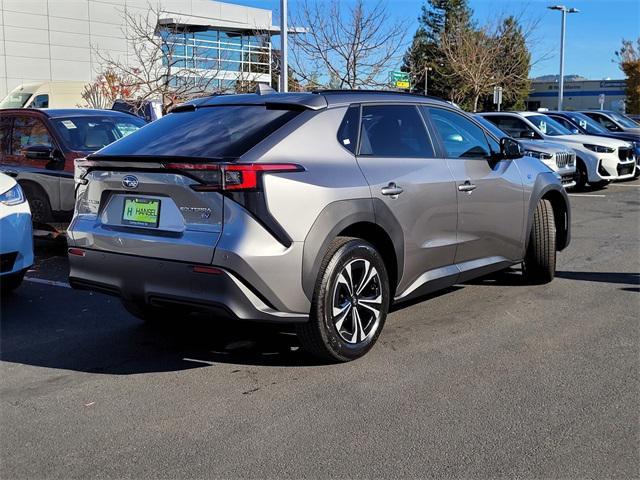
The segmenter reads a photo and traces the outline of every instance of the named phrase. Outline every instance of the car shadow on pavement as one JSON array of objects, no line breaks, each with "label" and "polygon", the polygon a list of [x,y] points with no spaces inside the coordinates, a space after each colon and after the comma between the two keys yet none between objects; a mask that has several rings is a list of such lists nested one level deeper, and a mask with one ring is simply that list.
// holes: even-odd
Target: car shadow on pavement
[{"label": "car shadow on pavement", "polygon": [[94,373],[124,375],[141,373],[175,371],[208,366],[218,363],[292,367],[324,364],[303,352],[292,329],[225,320],[206,315],[185,315],[169,323],[145,324],[126,313],[118,300],[109,297],[42,285],[26,284],[14,294],[2,299],[0,330],[0,360],[29,365]]},{"label": "car shadow on pavement", "polygon": [[573,280],[608,283],[634,285],[640,285],[640,273],[607,272],[588,272],[566,271],[557,271],[555,277]]},{"label": "car shadow on pavement", "polygon": [[[614,284],[633,285],[640,285],[640,273],[606,272],[602,272],[556,271],[555,276],[557,278],[590,282],[597,282]],[[497,272],[465,283],[475,285],[516,286],[526,286],[530,285],[526,281],[520,269],[516,268],[511,268],[504,271]],[[624,289],[632,291],[634,289]]]}]

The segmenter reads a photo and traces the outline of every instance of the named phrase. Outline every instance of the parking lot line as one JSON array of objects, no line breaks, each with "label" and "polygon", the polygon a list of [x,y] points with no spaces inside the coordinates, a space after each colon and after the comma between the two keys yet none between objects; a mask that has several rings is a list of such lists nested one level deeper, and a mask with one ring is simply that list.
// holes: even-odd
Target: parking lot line
[{"label": "parking lot line", "polygon": [[49,280],[39,278],[31,277],[25,277],[24,280],[25,281],[33,283],[36,283],[48,285],[62,287],[67,288],[71,288],[71,287],[68,283],[64,282]]},{"label": "parking lot line", "polygon": [[568,194],[569,196],[574,197],[590,197],[603,198],[607,196],[603,194]]}]

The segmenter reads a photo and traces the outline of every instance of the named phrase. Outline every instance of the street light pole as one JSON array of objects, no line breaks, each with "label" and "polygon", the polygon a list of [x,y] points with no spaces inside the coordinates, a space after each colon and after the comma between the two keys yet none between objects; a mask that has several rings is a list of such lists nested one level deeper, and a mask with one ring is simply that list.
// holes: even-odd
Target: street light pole
[{"label": "street light pole", "polygon": [[564,49],[565,41],[566,19],[566,13],[578,13],[579,11],[574,8],[568,8],[562,5],[556,5],[554,6],[546,7],[552,10],[557,10],[561,11],[561,28],[560,51],[560,65],[559,80],[558,103],[557,111],[562,111],[563,107],[564,81]]},{"label": "street light pole", "polygon": [[428,72],[432,70],[432,68],[430,67],[425,67],[425,87],[424,91],[425,97],[428,93]]},{"label": "street light pole", "polygon": [[280,10],[281,16],[280,20],[281,30],[281,41],[280,64],[280,79],[279,92],[288,92],[288,35],[287,14],[288,0],[280,0]]}]

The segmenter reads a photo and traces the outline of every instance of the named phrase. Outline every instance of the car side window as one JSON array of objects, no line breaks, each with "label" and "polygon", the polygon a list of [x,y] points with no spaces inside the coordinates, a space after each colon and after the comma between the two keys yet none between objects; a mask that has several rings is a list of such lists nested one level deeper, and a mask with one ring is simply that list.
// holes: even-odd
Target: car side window
[{"label": "car side window", "polygon": [[612,121],[604,115],[596,114],[589,115],[607,129],[610,130],[617,130],[618,126]]},{"label": "car side window", "polygon": [[569,130],[574,133],[579,133],[578,129],[573,123],[566,119],[562,117],[556,116],[551,116],[553,119]]},{"label": "car side window", "polygon": [[44,146],[53,147],[53,141],[45,125],[39,118],[23,116],[15,118],[11,145],[11,150],[14,155],[21,155],[23,149],[32,146]]},{"label": "car side window", "polygon": [[9,151],[9,145],[10,135],[11,131],[12,117],[8,116],[2,116],[0,119],[0,155],[6,155]]},{"label": "car side window", "polygon": [[339,128],[337,137],[340,144],[349,151],[355,154],[356,153],[358,133],[360,109],[360,105],[353,105],[348,108],[346,113]]},{"label": "car side window", "polygon": [[49,104],[49,95],[47,94],[43,94],[36,96],[30,107],[33,108],[48,108]]},{"label": "car side window", "polygon": [[362,113],[360,139],[360,155],[407,158],[434,158],[434,150],[422,119],[415,105],[370,105],[362,107]]},{"label": "car side window", "polygon": [[448,158],[485,158],[491,155],[492,150],[483,130],[468,119],[457,113],[447,110],[436,108],[427,107],[431,120],[443,143]]},{"label": "car side window", "polygon": [[492,116],[484,117],[493,123],[508,134],[513,138],[521,138],[526,136],[526,134],[530,132],[535,133],[522,119],[510,116]]}]

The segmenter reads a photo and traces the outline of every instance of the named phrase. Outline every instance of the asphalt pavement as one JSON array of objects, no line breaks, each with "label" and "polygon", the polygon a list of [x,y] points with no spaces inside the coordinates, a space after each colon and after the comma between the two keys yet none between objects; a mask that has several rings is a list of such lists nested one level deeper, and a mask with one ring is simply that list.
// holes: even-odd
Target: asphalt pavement
[{"label": "asphalt pavement", "polygon": [[640,396],[640,181],[613,184],[603,190],[572,195],[573,239],[569,249],[559,254],[557,278],[547,286],[524,286],[517,269],[458,286],[393,311],[376,347],[365,357],[349,364],[321,365],[301,351],[292,332],[195,316],[176,319],[175,323],[150,327],[129,316],[115,298],[68,289],[64,247],[39,243],[37,264],[20,290],[2,301],[0,331],[0,478],[426,478],[638,478],[640,474],[639,400]]}]

